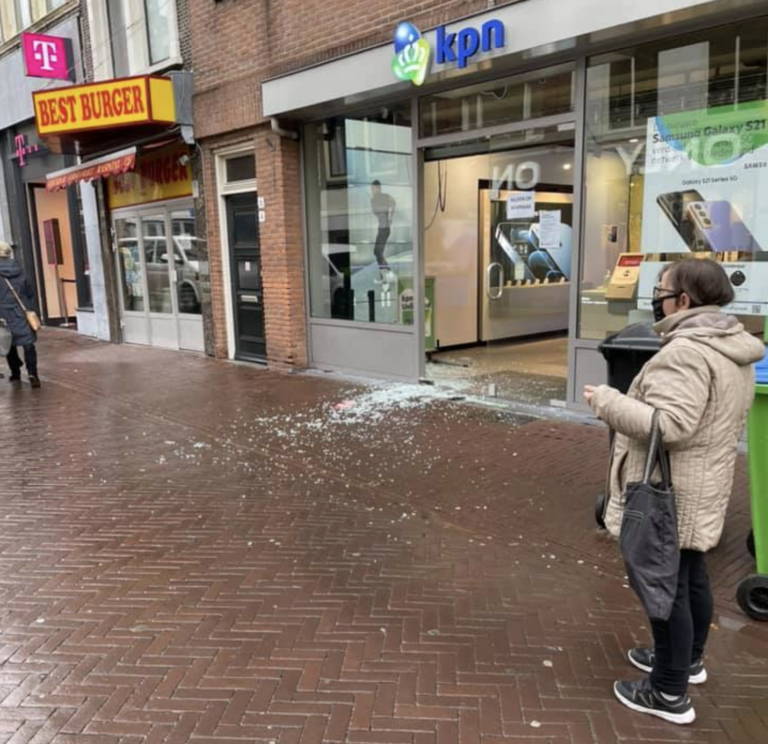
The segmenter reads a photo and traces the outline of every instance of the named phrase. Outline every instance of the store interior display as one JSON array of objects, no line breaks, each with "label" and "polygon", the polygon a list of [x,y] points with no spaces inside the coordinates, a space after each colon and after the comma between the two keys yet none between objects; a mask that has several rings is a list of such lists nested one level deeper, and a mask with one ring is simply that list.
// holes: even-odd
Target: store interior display
[{"label": "store interior display", "polygon": [[[768,175],[768,58],[764,49],[768,22],[764,19],[745,25],[736,25],[621,50],[588,60],[585,126],[585,187],[578,337],[600,341],[619,328],[638,319],[650,322],[650,293],[663,264],[690,255],[715,258],[726,265],[738,298],[730,309],[752,328],[756,317],[768,316],[768,277],[763,277],[764,247],[768,243],[768,216],[762,206]],[[629,269],[633,287],[618,288]],[[640,263],[640,278],[633,264]]]},{"label": "store interior display", "polygon": [[[434,279],[434,347],[427,373],[439,383],[454,384],[480,379],[498,396],[520,396],[515,374],[545,378],[555,368],[554,379],[564,381],[567,369],[567,336],[573,247],[573,141],[563,140],[556,144],[536,144],[502,151],[501,143],[477,154],[441,152],[438,159],[428,153],[424,181],[425,224],[424,243],[426,274]],[[564,396],[564,382],[545,386],[553,398]],[[546,372],[533,361],[541,355],[542,343],[547,349]],[[441,365],[458,365],[463,374],[443,375]]]}]

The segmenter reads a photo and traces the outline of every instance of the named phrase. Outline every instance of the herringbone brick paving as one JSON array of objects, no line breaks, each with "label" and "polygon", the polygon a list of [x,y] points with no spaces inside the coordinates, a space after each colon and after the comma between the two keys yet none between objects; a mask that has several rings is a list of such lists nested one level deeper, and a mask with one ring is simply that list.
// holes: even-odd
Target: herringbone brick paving
[{"label": "herringbone brick paving", "polygon": [[[750,569],[741,553],[714,562],[720,612],[708,659],[712,681],[694,693],[699,721],[686,731],[627,713],[611,700],[611,680],[634,675],[623,659],[624,649],[647,638],[641,615],[615,561],[613,545],[591,528],[587,496],[602,473],[557,471],[574,460],[598,472],[600,430],[520,421],[444,401],[417,408],[387,407],[361,418],[338,418],[329,405],[340,401],[355,414],[354,390],[330,381],[272,374],[186,355],[93,344],[73,336],[49,334],[42,346],[43,390],[0,388],[0,499],[3,527],[0,540],[0,742],[140,744],[167,742],[350,742],[430,744],[520,742],[588,744],[678,741],[737,744],[768,741],[768,672],[764,629],[741,618],[720,575]],[[595,453],[577,455],[580,434]]]}]

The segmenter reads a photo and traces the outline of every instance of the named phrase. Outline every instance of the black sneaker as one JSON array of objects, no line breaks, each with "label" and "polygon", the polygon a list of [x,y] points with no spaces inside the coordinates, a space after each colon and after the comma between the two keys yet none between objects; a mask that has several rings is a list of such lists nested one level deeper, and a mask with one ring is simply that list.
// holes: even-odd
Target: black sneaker
[{"label": "black sneaker", "polygon": [[[655,663],[655,654],[654,649],[648,648],[636,648],[628,651],[628,659],[635,667],[649,674],[650,674]],[[691,665],[689,680],[691,684],[699,685],[705,683],[708,678],[707,672],[704,666],[703,660],[699,660]]]},{"label": "black sneaker", "polygon": [[11,375],[8,379],[9,383],[20,383],[21,381],[21,377],[17,375]]},{"label": "black sneaker", "polygon": [[31,387],[37,389],[41,387],[41,383],[39,378],[38,377],[34,375],[30,375],[29,380]]},{"label": "black sneaker", "polygon": [[690,698],[687,694],[668,700],[652,687],[648,678],[635,682],[617,681],[614,685],[614,692],[617,698],[621,703],[635,712],[646,713],[679,725],[691,724],[695,721],[696,715]]}]

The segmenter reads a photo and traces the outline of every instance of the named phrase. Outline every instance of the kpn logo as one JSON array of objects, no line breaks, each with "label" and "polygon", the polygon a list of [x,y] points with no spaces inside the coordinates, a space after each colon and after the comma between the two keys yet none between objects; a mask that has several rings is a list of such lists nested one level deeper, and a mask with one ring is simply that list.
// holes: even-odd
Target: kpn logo
[{"label": "kpn logo", "polygon": [[[435,65],[439,66],[455,62],[457,69],[464,70],[477,54],[484,55],[503,48],[506,43],[505,25],[499,20],[495,19],[484,22],[480,29],[470,26],[455,32],[449,32],[446,26],[440,26],[435,31]],[[397,78],[405,81],[409,80],[415,85],[419,86],[423,84],[429,71],[432,52],[430,44],[413,24],[403,21],[397,27],[394,38],[395,55],[392,64],[392,69]]]},{"label": "kpn logo", "polygon": [[421,33],[412,23],[402,22],[397,27],[394,38],[395,55],[392,62],[392,69],[396,77],[405,81],[411,81],[414,85],[421,86],[424,82],[429,70],[431,51],[429,43],[421,37]]}]

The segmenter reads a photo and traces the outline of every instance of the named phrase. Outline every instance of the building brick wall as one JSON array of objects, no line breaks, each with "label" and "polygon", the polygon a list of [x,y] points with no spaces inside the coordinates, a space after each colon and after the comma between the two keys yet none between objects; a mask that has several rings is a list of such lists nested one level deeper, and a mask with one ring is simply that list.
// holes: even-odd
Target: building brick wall
[{"label": "building brick wall", "polygon": [[508,0],[500,2],[485,0],[451,0],[414,2],[410,0],[348,0],[336,3],[328,3],[323,0],[305,0],[294,5],[301,12],[289,12],[292,3],[275,3],[270,14],[269,52],[270,62],[269,75],[273,76],[331,59],[379,44],[391,42],[395,27],[400,21],[408,20],[423,31],[448,22],[523,0]]},{"label": "building brick wall", "polygon": [[300,172],[300,148],[298,142],[275,135],[270,127],[262,126],[257,130],[256,143],[257,174],[259,195],[265,199],[266,221],[260,225],[261,248],[268,359],[271,366],[307,367],[307,357],[303,237]]},{"label": "building brick wall", "polygon": [[195,118],[198,134],[202,139],[260,123],[260,86],[262,80],[329,60],[379,44],[390,42],[397,23],[407,19],[423,30],[495,7],[529,0],[509,0],[490,6],[488,0],[431,0],[415,3],[404,0],[348,0],[334,4],[320,0],[240,3],[233,0],[182,0],[190,2],[196,92],[195,99]]}]

